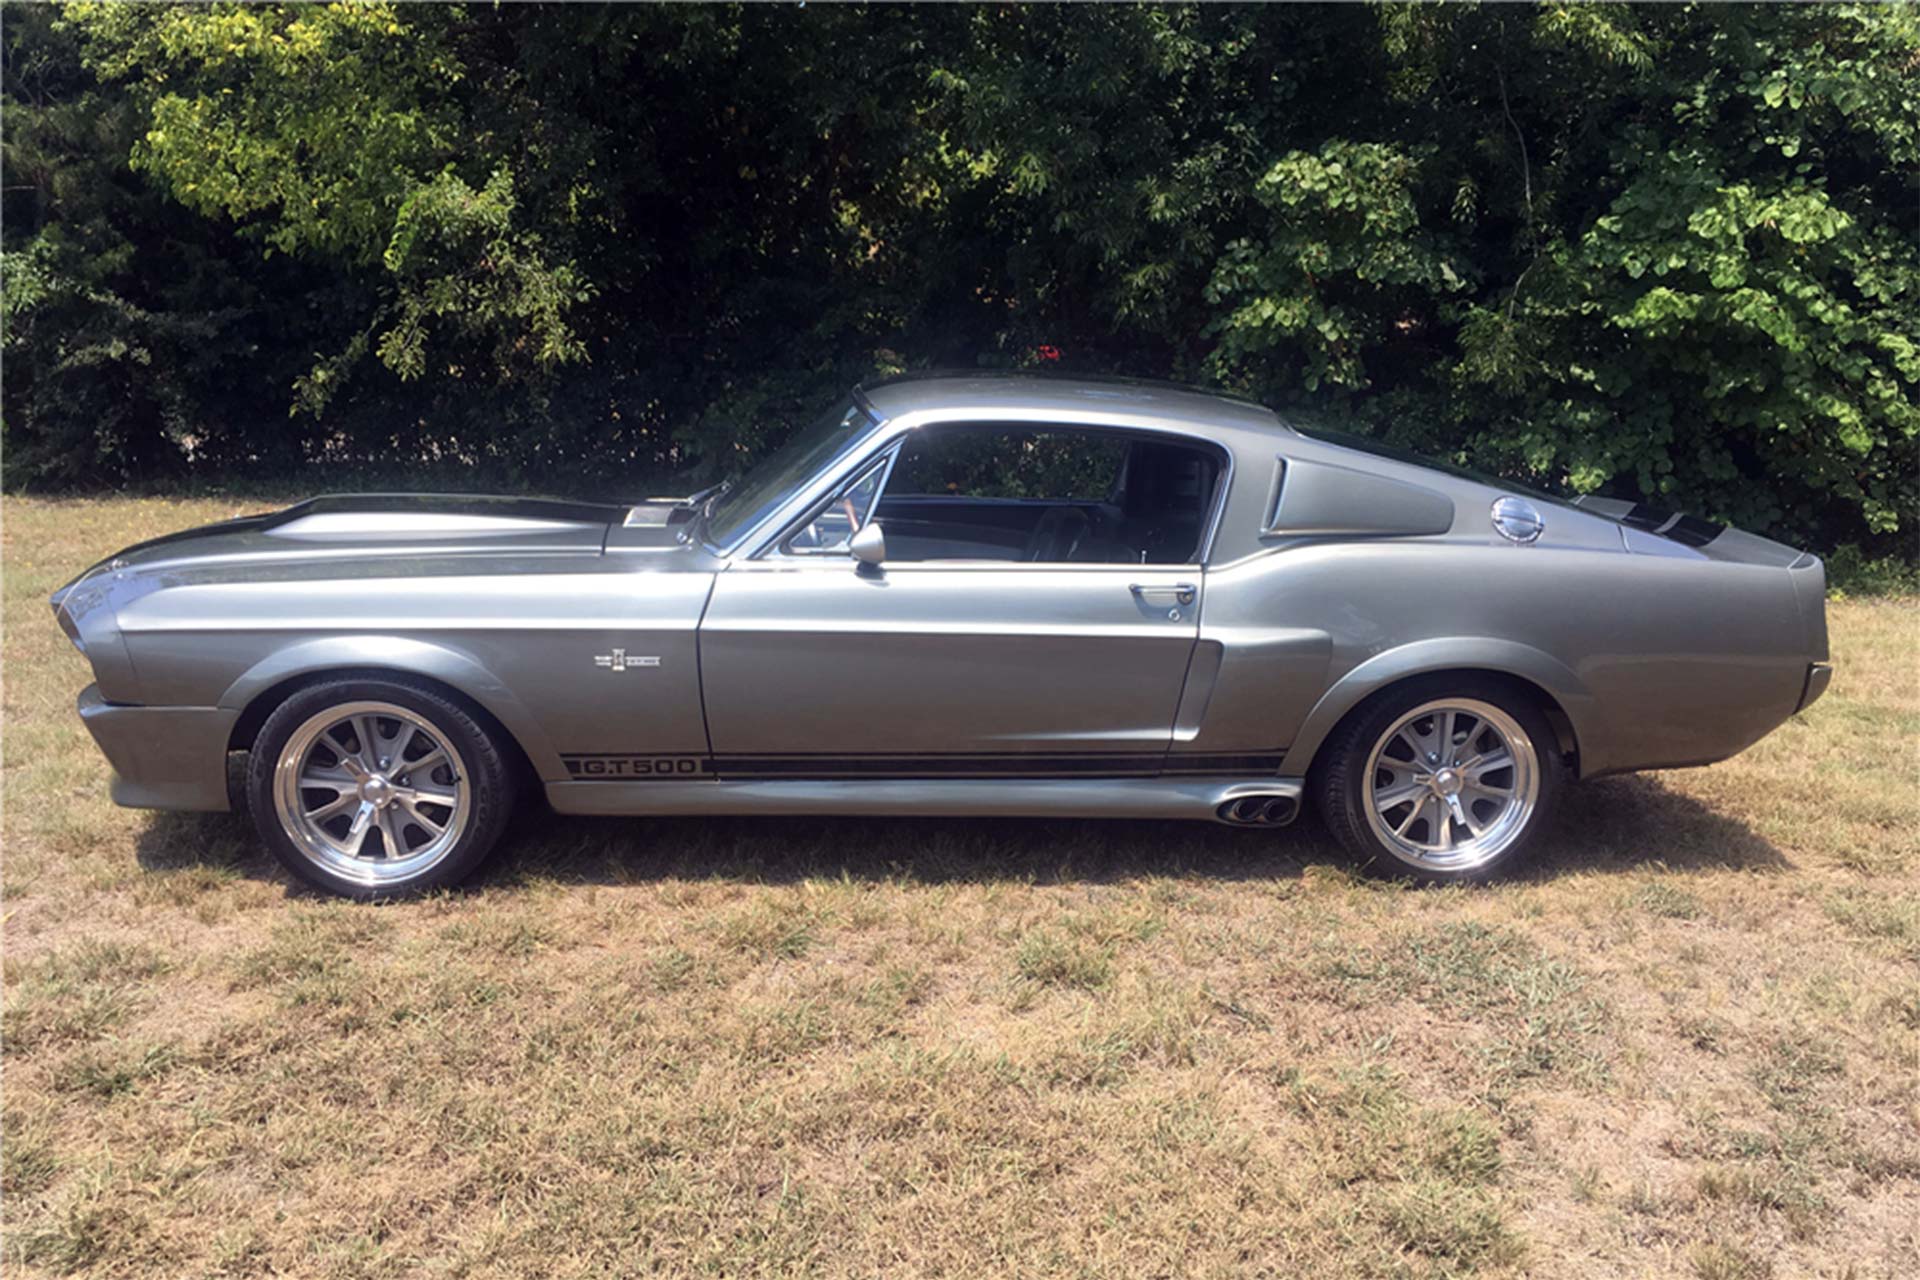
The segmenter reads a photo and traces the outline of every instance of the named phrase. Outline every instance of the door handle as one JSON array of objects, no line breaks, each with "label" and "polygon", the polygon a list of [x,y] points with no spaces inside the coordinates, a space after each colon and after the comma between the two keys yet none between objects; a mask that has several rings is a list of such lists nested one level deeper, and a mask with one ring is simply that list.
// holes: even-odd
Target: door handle
[{"label": "door handle", "polygon": [[1164,585],[1131,583],[1130,589],[1134,596],[1145,602],[1172,601],[1180,605],[1191,605],[1197,596],[1197,589],[1193,584],[1183,583]]}]

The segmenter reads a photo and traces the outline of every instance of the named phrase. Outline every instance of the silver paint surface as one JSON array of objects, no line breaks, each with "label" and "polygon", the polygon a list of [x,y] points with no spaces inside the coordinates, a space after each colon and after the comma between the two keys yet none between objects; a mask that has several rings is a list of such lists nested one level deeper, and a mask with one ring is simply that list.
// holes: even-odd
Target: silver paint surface
[{"label": "silver paint surface", "polygon": [[[1504,673],[1538,686],[1562,715],[1580,775],[1714,762],[1751,745],[1826,685],[1808,666],[1827,660],[1823,568],[1815,557],[1733,529],[1697,548],[1618,522],[1626,504],[1538,505],[1546,530],[1526,545],[1498,535],[1489,514],[1506,489],[1304,436],[1247,402],[1150,384],[971,375],[894,381],[858,393],[882,425],[725,550],[691,537],[685,509],[658,498],[634,508],[522,499],[343,497],[142,544],[90,569],[54,596],[96,673],[81,712],[116,770],[115,799],[146,807],[225,809],[225,749],[293,681],[339,671],[413,672],[450,686],[491,714],[522,748],[558,808],[584,812],[1112,812],[1117,788],[1138,791],[1141,811],[1211,814],[1194,780],[729,781],[727,757],[1167,753],[1168,762],[1285,753],[1280,774],[1298,780],[1339,720],[1366,696],[1408,676],[1463,668]],[[937,562],[859,567],[851,556],[781,556],[777,544],[819,504],[909,432],[952,422],[1101,427],[1211,442],[1230,460],[1199,563],[1187,566]],[[562,756],[710,758],[721,763],[693,781],[575,781]]]}]

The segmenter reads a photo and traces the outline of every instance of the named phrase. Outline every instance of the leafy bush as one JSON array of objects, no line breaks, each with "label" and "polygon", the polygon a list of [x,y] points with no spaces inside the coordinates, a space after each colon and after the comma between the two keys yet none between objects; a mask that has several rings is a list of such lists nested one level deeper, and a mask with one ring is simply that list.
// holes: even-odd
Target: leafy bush
[{"label": "leafy bush", "polygon": [[1910,560],[1920,513],[1920,251],[1911,230],[1920,148],[1920,18],[1910,6],[937,7],[149,6],[8,6],[6,27],[5,440],[9,486],[94,486],[209,476],[300,477],[313,465],[608,494],[647,491],[674,471],[698,480],[750,461],[857,379],[910,366],[1044,366],[1216,382],[1282,408],[1536,483],[1655,500],[1807,545]]},{"label": "leafy bush", "polygon": [[1855,545],[1847,544],[1837,549],[1825,562],[1830,590],[1840,594],[1879,596],[1920,596],[1920,566],[1910,560],[1890,556],[1874,558],[1866,555]]}]

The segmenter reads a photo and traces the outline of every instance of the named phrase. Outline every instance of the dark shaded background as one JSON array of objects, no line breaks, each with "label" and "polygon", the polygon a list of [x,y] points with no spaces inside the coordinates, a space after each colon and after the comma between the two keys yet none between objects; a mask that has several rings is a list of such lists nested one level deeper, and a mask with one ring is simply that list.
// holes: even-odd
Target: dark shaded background
[{"label": "dark shaded background", "polygon": [[1219,383],[1292,411],[1535,483],[1654,499],[1850,557],[1910,554],[1920,505],[1920,187],[1920,26],[1911,7],[869,7],[158,7],[5,5],[5,484],[15,490],[248,485],[518,487],[617,497],[705,479],[749,462],[856,380],[909,367],[1044,367]]}]

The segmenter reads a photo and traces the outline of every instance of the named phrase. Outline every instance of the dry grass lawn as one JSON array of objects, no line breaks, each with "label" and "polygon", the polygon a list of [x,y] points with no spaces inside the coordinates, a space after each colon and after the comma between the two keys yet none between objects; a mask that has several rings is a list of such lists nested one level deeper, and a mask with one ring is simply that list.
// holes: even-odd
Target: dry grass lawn
[{"label": "dry grass lawn", "polygon": [[1355,878],[1311,823],[1274,836],[1203,825],[1045,822],[563,820],[531,813],[476,891],[374,909],[307,896],[259,857],[241,818],[128,813],[106,800],[104,767],[70,707],[88,672],[49,618],[44,596],[78,568],[132,540],[258,505],[209,501],[19,502],[5,512],[5,1262],[8,1275],[168,1276],[1061,1275],[1912,1277],[1920,1272],[1920,614],[1913,602],[1836,602],[1831,614],[1837,677],[1828,698],[1739,759],[1707,770],[1603,781],[1575,790],[1551,845],[1524,879],[1481,892],[1419,892]]}]

